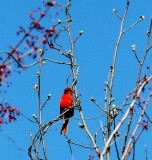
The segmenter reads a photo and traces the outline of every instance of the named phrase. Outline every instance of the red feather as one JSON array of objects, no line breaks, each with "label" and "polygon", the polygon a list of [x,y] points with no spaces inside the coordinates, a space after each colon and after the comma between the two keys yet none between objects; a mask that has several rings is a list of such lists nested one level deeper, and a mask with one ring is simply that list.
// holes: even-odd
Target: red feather
[{"label": "red feather", "polygon": [[[66,87],[68,88],[65,88],[64,93],[61,98],[60,103],[60,114],[61,114],[67,110],[68,108],[72,106],[73,102],[72,93],[72,89],[70,87]],[[74,114],[74,108],[71,108],[63,115],[64,117],[63,125],[61,130],[61,134],[67,134],[68,128],[68,126],[69,118],[73,116]]]}]

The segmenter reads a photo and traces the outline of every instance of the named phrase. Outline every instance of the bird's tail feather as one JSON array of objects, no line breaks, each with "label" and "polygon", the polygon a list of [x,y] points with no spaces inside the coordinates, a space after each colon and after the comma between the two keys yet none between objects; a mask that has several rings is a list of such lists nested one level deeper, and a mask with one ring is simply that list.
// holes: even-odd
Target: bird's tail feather
[{"label": "bird's tail feather", "polygon": [[69,119],[64,119],[63,124],[61,131],[61,134],[65,134],[63,135],[67,134],[68,130],[68,125]]}]

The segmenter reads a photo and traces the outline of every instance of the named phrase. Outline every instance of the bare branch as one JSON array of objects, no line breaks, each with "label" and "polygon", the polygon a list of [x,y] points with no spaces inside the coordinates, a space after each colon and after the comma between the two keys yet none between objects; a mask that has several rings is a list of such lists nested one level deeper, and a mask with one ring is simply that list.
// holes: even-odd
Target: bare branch
[{"label": "bare branch", "polygon": [[[139,98],[139,96],[142,91],[143,87],[146,87],[144,86],[148,83],[146,82],[147,81],[143,82],[142,87],[141,85],[137,93],[137,94],[134,98],[131,104],[130,103],[130,107],[129,107],[120,121],[117,125],[113,132],[111,134],[107,141],[107,142],[100,156],[100,160],[103,160],[104,155],[106,152],[109,146],[112,139],[118,130],[125,120],[130,112],[131,108],[132,110],[137,99],[138,96]],[[152,76],[151,75],[148,79],[148,81],[151,81],[152,80]],[[126,154],[124,151],[124,156]]]}]

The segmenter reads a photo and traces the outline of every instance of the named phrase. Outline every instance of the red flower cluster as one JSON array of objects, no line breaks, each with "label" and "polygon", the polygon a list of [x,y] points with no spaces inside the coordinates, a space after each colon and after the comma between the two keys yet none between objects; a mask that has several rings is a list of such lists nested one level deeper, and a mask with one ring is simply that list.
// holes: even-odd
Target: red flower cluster
[{"label": "red flower cluster", "polygon": [[[2,84],[2,80],[5,80],[7,82],[8,77],[11,75],[11,71],[10,70],[11,68],[8,64],[7,66],[3,64],[0,64],[0,87]],[[9,83],[7,83],[7,86],[9,86]]]},{"label": "red flower cluster", "polygon": [[[39,7],[38,9],[30,11],[29,13],[30,23],[28,28],[28,32],[24,27],[20,26],[19,25],[19,30],[17,32],[18,37],[21,33],[24,37],[25,41],[24,48],[29,50],[30,49],[34,49],[32,50],[37,51],[39,47],[37,46],[42,45],[43,45],[43,49],[45,48],[48,42],[48,39],[50,39],[50,37],[54,36],[55,32],[56,34],[56,29],[53,27],[48,28],[47,26],[43,26],[42,21],[41,23],[42,18],[44,18],[46,14],[45,11],[41,11]],[[32,58],[34,59],[38,56],[33,52],[32,54]],[[54,1],[50,2],[48,3],[54,4]],[[31,53],[28,55],[31,56]],[[49,6],[51,5],[49,4],[48,4]],[[33,30],[34,32],[34,33],[32,32]],[[38,34],[35,34],[36,33]]]},{"label": "red flower cluster", "polygon": [[20,113],[18,109],[9,105],[7,102],[2,102],[4,103],[0,103],[0,124],[5,124],[3,123],[7,124],[9,121],[10,123],[16,121],[16,115],[17,117]]},{"label": "red flower cluster", "polygon": [[98,156],[96,155],[90,155],[88,160],[92,160]]},{"label": "red flower cluster", "polygon": [[[38,48],[39,50],[39,45],[44,51],[47,45],[48,45],[48,41],[56,34],[56,30],[55,27],[50,26],[50,20],[47,25],[41,20],[45,19],[45,21],[48,21],[48,17],[52,17],[52,13],[53,12],[49,13],[49,9],[56,5],[55,0],[46,1],[46,2],[44,6],[44,9],[39,8],[31,11],[29,13],[30,22],[29,23],[29,27],[27,28],[21,27],[20,25],[16,35],[21,37],[17,44],[14,46],[9,46],[10,50],[11,50],[10,53],[11,54],[16,58],[16,60],[24,66],[27,59],[26,57],[28,57],[31,59],[35,60],[39,55],[37,52]],[[12,71],[10,66],[14,63],[11,56],[9,55],[6,56],[6,58],[0,55],[0,87],[4,81],[8,83],[8,77],[11,75]],[[18,67],[17,70],[20,74],[20,70]],[[8,87],[11,84],[7,84]]]},{"label": "red flower cluster", "polygon": [[143,120],[142,126],[144,130],[145,128],[146,132],[148,129],[148,125],[149,127],[148,122],[147,120]]}]

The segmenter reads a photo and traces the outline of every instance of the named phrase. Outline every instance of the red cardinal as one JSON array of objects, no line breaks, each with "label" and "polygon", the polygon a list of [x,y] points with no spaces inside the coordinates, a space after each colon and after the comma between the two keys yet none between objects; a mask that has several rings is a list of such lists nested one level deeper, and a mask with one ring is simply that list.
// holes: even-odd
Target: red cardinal
[{"label": "red cardinal", "polygon": [[[65,88],[64,93],[61,98],[60,103],[60,114],[61,114],[67,110],[68,108],[72,106],[73,102],[72,93],[72,89],[70,87],[66,87],[68,88]],[[63,135],[67,134],[68,128],[68,126],[69,118],[73,116],[74,114],[74,108],[70,108],[69,111],[68,111],[64,114],[64,118],[63,125],[61,130],[61,134],[65,134]]]}]

